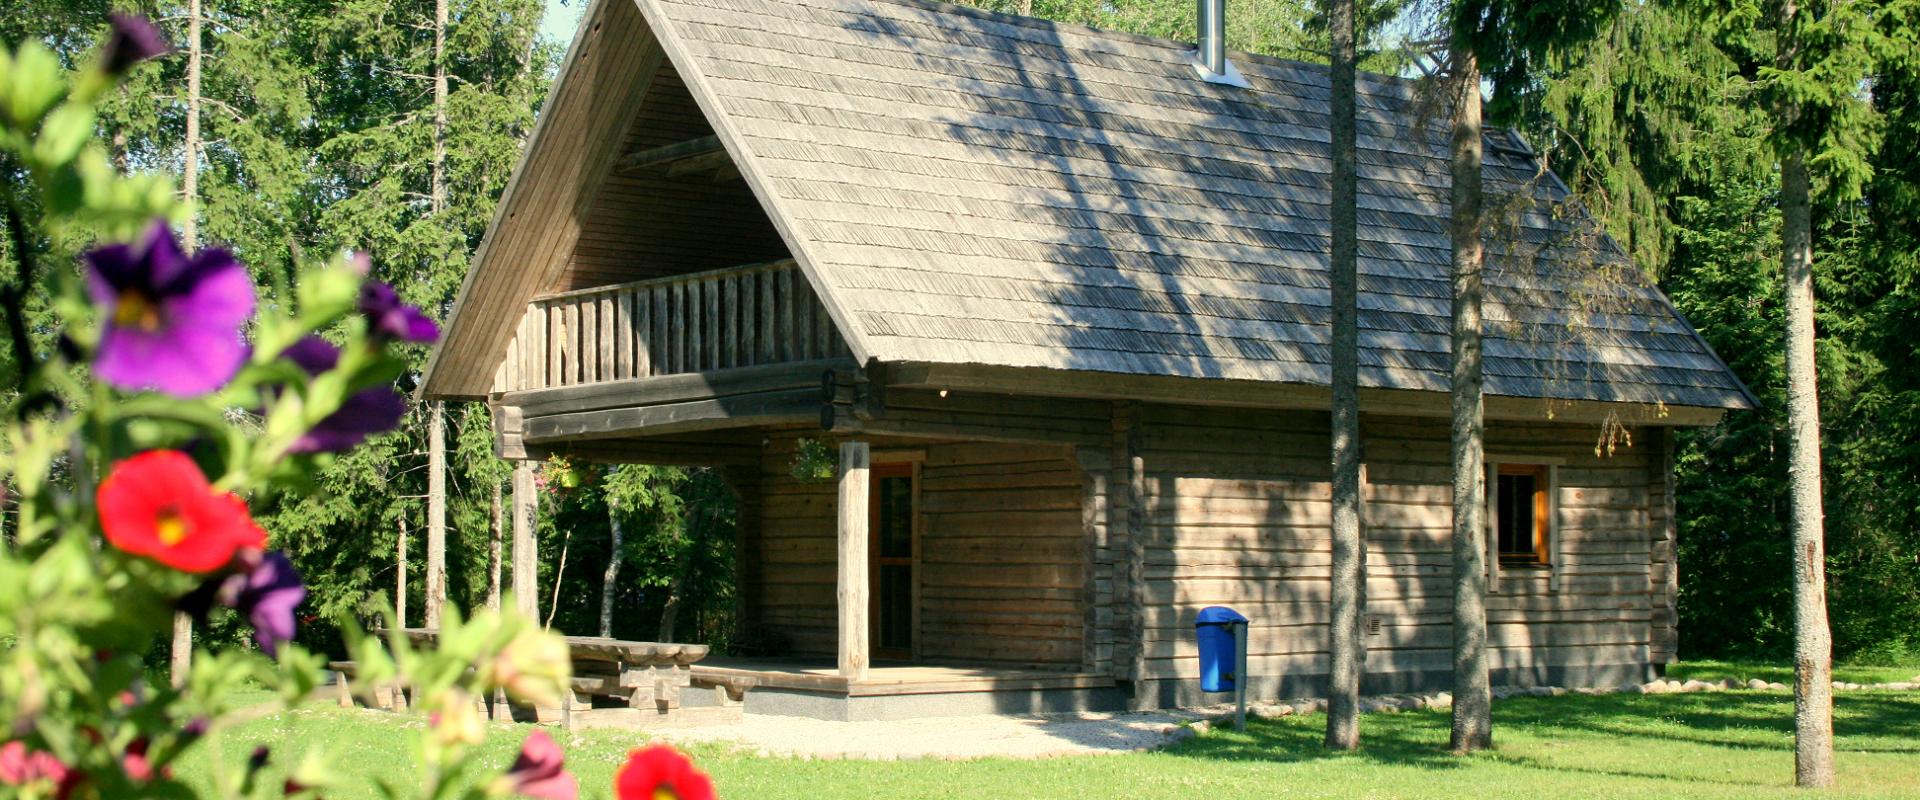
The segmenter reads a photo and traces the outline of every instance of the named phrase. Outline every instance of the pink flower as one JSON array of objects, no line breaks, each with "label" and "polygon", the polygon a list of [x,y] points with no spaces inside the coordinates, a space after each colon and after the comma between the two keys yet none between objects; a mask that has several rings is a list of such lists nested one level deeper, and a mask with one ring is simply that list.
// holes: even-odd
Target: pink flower
[{"label": "pink flower", "polygon": [[51,754],[43,751],[29,751],[24,742],[14,740],[0,746],[0,785],[23,787],[40,784],[65,785],[69,776],[67,767]]},{"label": "pink flower", "polygon": [[578,794],[578,786],[574,777],[564,771],[564,759],[561,749],[545,731],[536,730],[523,741],[520,753],[513,765],[498,781],[499,791],[545,800],[575,800]]}]

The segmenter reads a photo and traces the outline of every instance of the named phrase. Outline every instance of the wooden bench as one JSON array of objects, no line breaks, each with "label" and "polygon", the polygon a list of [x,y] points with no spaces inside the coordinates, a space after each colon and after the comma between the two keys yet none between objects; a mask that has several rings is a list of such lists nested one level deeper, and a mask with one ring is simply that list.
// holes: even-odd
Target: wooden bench
[{"label": "wooden bench", "polygon": [[[406,711],[410,702],[405,690],[395,682],[389,681],[373,687],[365,687],[370,707],[395,711]],[[354,661],[330,661],[327,668],[334,673],[338,705],[343,708],[352,708],[358,705],[351,684],[358,667]]]},{"label": "wooden bench", "polygon": [[691,685],[691,665],[707,656],[709,647],[702,645],[626,641],[607,638],[564,636],[569,647],[573,665],[573,709],[591,708],[593,697],[606,697],[628,708],[641,709],[650,708],[665,712],[680,708],[682,692]]},{"label": "wooden bench", "polygon": [[[691,685],[691,665],[708,656],[709,647],[702,645],[629,641],[600,637],[562,636],[569,648],[573,675],[570,690],[559,709],[532,709],[535,719],[542,722],[561,722],[571,728],[578,719],[589,724],[622,721],[642,726],[657,723],[678,723],[685,714],[681,710],[682,693]],[[437,636],[435,631],[411,627],[403,632],[416,645],[431,646]]]}]

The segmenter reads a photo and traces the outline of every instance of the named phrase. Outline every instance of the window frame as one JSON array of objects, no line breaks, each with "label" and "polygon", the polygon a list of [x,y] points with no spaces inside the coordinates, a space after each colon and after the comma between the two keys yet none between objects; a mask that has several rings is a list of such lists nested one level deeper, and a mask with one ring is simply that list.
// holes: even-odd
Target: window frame
[{"label": "window frame", "polygon": [[[1499,592],[1501,572],[1506,569],[1521,574],[1547,574],[1549,592],[1560,590],[1561,569],[1559,505],[1560,466],[1566,462],[1561,458],[1532,456],[1496,456],[1489,454],[1486,460],[1485,489],[1485,557],[1489,592]],[[1499,517],[1500,509],[1498,480],[1503,471],[1538,475],[1535,490],[1536,555],[1532,561],[1503,560],[1499,538]]]},{"label": "window frame", "polygon": [[[1493,556],[1499,559],[1502,568],[1526,568],[1551,567],[1554,562],[1551,551],[1552,517],[1551,498],[1551,470],[1549,464],[1509,463],[1497,463],[1494,470],[1495,484],[1491,495],[1495,498],[1493,521],[1496,533]],[[1500,501],[1500,477],[1532,477],[1534,481],[1531,501],[1532,509],[1532,549],[1527,551],[1506,549],[1505,542],[1499,541],[1498,531],[1502,529],[1498,516],[1508,510],[1508,505]]]}]

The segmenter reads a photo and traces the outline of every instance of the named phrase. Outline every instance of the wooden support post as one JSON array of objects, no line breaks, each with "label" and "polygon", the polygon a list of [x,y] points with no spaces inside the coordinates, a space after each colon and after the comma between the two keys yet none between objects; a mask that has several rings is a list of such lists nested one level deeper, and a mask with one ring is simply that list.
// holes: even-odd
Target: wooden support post
[{"label": "wooden support post", "polygon": [[1145,573],[1147,528],[1150,518],[1145,461],[1138,405],[1129,404],[1125,411],[1126,424],[1123,454],[1127,464],[1128,489],[1127,548],[1125,571],[1128,590],[1125,597],[1130,631],[1126,674],[1133,685],[1132,708],[1136,710],[1158,707],[1158,698],[1149,696],[1145,683],[1148,646],[1146,618],[1148,590]]},{"label": "wooden support post", "polygon": [[537,582],[537,551],[535,537],[537,518],[537,491],[534,480],[535,461],[521,461],[516,463],[513,478],[513,526],[511,578],[516,610],[537,619],[538,615]]},{"label": "wooden support post", "polygon": [[849,441],[841,444],[837,515],[838,549],[838,665],[840,674],[849,679],[864,679],[869,663],[868,604],[869,600],[868,571],[870,445],[862,441]]},{"label": "wooden support post", "polygon": [[445,410],[442,401],[433,401],[427,405],[429,420],[428,533],[424,607],[426,628],[439,630],[442,610],[446,596],[446,483]]}]

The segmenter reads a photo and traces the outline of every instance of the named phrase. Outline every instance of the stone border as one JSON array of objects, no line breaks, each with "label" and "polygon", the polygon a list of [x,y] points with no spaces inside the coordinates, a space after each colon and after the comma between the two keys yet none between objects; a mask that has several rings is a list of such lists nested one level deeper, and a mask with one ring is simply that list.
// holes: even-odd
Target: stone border
[{"label": "stone border", "polygon": [[[1631,684],[1610,688],[1520,687],[1498,687],[1491,690],[1495,701],[1516,697],[1546,697],[1570,695],[1647,694],[1669,694],[1739,690],[1762,691],[1788,691],[1791,687],[1783,683],[1752,679],[1745,681],[1729,678],[1718,681],[1656,679],[1643,684]],[[1424,709],[1451,709],[1452,697],[1447,691],[1429,694],[1385,695],[1361,698],[1361,713],[1395,713]],[[1189,723],[1162,727],[1167,739],[1163,748],[1209,732],[1215,726],[1231,727],[1234,714],[1232,707],[1212,706],[1196,710],[1205,717]],[[1326,699],[1306,698],[1278,703],[1249,703],[1248,716],[1267,719],[1325,711]],[[1908,681],[1868,684],[1834,681],[1833,688],[1838,691],[1920,691],[1920,674]]]}]

